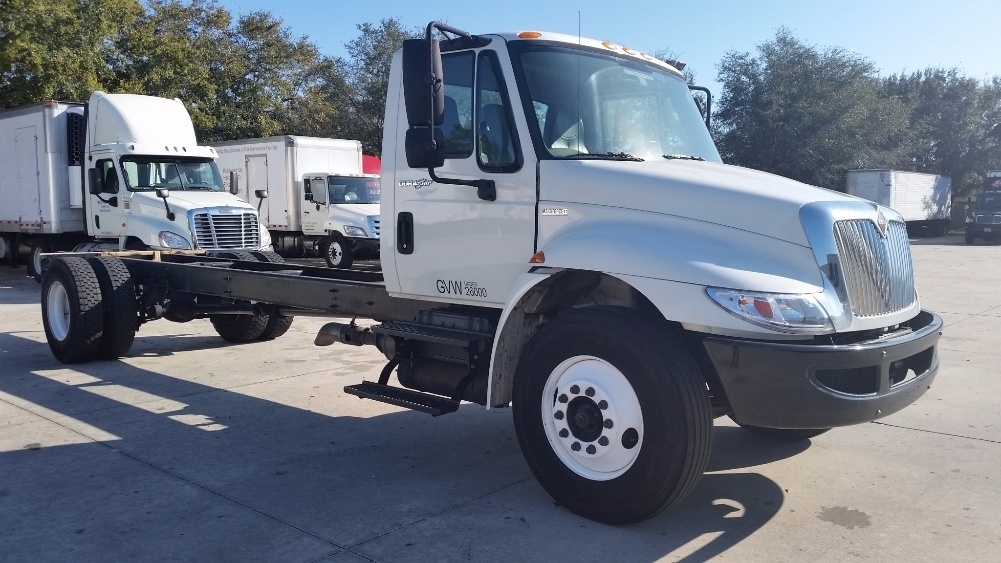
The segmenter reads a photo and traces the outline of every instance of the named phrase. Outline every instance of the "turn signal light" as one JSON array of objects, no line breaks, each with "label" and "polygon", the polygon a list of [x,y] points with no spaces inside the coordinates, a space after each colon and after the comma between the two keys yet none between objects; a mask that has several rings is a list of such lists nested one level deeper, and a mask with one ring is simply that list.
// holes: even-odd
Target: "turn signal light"
[{"label": "turn signal light", "polygon": [[529,263],[538,264],[545,263],[545,255],[543,251],[538,251],[530,257]]}]

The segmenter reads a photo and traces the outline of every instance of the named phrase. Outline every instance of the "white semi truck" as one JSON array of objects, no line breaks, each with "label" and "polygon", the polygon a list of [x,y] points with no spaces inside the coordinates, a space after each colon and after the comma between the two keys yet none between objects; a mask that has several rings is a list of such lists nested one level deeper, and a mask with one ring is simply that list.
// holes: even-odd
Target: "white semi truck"
[{"label": "white semi truck", "polygon": [[[137,325],[107,322],[108,318],[209,317],[224,339],[256,339],[270,322],[302,314],[375,319],[371,328],[331,321],[316,335],[315,344],[375,345],[388,359],[378,379],[348,386],[347,393],[437,415],[455,411],[463,400],[494,408],[513,407],[514,425],[526,460],[542,486],[565,508],[604,523],[641,521],[680,501],[696,486],[710,456],[714,417],[728,415],[747,430],[782,439],[807,439],[834,427],[873,421],[907,407],[929,389],[939,369],[937,347],[943,324],[939,316],[921,308],[915,287],[906,227],[900,214],[883,205],[721,162],[681,73],[648,55],[611,43],[541,32],[474,36],[432,21],[424,39],[408,40],[392,60],[383,139],[382,272],[305,267],[211,256],[165,255],[158,261],[97,256],[60,258],[50,267],[43,284],[42,311],[48,345],[59,360],[74,362],[124,353]],[[453,37],[435,41],[435,29]]]},{"label": "white semi truck", "polygon": [[889,208],[899,213],[906,223],[914,230],[925,229],[934,236],[944,235],[948,232],[951,220],[951,178],[946,176],[888,169],[849,170],[846,177],[846,192]]},{"label": "white semi truck", "polygon": [[[240,197],[258,207],[264,224],[271,233],[275,250],[285,257],[322,254],[330,267],[349,268],[356,256],[377,256],[379,249],[380,207],[380,185],[378,175],[363,174],[361,142],[354,140],[286,136],[228,141],[213,144],[225,182],[232,171],[241,179],[238,183]],[[256,198],[253,194],[262,190],[268,193],[267,199]]]},{"label": "white semi truck", "polygon": [[212,249],[271,250],[269,234],[261,229],[256,210],[226,191],[215,163],[216,153],[211,147],[198,146],[190,117],[180,100],[95,92],[85,104],[52,101],[0,112],[0,153],[6,155],[0,167],[0,258],[15,262],[21,245],[30,247],[29,272],[40,280],[44,252],[107,249]]}]

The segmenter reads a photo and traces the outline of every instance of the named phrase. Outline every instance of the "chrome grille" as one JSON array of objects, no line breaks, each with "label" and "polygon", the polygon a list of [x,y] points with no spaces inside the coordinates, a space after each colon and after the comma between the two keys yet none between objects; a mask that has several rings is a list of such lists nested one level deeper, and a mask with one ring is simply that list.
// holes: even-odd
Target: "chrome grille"
[{"label": "chrome grille", "polygon": [[986,214],[980,213],[982,214],[976,214],[975,219],[976,223],[981,224],[1001,224],[1001,215],[996,215]]},{"label": "chrome grille", "polygon": [[380,216],[369,216],[368,221],[370,229],[369,232],[372,233],[373,238],[380,238]]},{"label": "chrome grille", "polygon": [[194,215],[192,219],[197,248],[204,249],[255,249],[260,247],[260,238],[259,225],[256,215],[252,213],[230,214],[206,213],[199,213]]},{"label": "chrome grille", "polygon": [[900,311],[911,305],[915,299],[912,265],[906,226],[900,222],[887,222],[885,238],[881,236],[875,223],[870,220],[846,220],[836,222],[834,228],[835,238],[853,313],[857,317],[871,317]]}]

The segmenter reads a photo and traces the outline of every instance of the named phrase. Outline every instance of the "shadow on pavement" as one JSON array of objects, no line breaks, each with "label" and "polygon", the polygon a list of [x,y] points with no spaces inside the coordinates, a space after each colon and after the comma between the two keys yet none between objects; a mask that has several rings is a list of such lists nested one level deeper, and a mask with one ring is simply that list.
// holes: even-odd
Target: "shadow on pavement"
[{"label": "shadow on pavement", "polygon": [[[0,350],[16,350],[0,373],[0,406],[18,404],[50,421],[30,417],[0,427],[6,435],[48,433],[62,438],[17,444],[0,455],[0,534],[9,560],[310,560],[344,550],[376,560],[453,560],[481,550],[496,546],[485,558],[507,553],[517,560],[651,561],[663,557],[693,561],[712,558],[754,533],[778,512],[784,500],[780,485],[756,473],[707,474],[691,497],[670,511],[637,526],[600,526],[557,507],[532,478],[517,445],[509,410],[485,412],[473,404],[441,419],[407,411],[359,417],[357,399],[340,393],[340,387],[359,378],[331,375],[327,385],[313,390],[329,415],[253,396],[282,396],[281,381],[245,385],[239,392],[203,385],[119,362],[99,362],[70,366],[38,359],[47,345],[10,334],[0,334]],[[729,427],[717,429],[711,472],[749,467],[800,453],[810,444],[774,444]]]}]

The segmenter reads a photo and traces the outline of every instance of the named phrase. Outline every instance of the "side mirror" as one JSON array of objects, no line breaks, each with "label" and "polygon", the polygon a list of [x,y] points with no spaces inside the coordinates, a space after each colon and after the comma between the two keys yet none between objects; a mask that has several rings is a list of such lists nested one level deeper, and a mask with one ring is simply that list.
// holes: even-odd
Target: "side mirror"
[{"label": "side mirror", "polygon": [[403,71],[404,93],[408,123],[411,127],[418,126],[440,125],[443,121],[444,105],[443,75],[439,44],[432,37],[429,29],[426,39],[411,39],[403,41]]},{"label": "side mirror", "polygon": [[408,167],[417,168],[441,167],[444,163],[444,153],[443,149],[444,135],[440,128],[434,128],[434,137],[437,149],[433,154],[433,161],[429,162],[427,146],[429,138],[427,127],[419,127],[406,130],[405,149]]},{"label": "side mirror", "polygon": [[170,194],[169,189],[165,188],[157,188],[155,193],[158,198],[164,199],[168,198]]},{"label": "side mirror", "polygon": [[705,102],[705,106],[703,106],[696,97],[695,101],[698,108],[704,119],[707,129],[711,129],[711,110],[712,96],[711,92],[708,88],[699,86],[689,86],[690,91],[696,91],[704,93],[706,97]]},{"label": "side mirror", "polygon": [[237,195],[239,192],[239,176],[236,170],[231,170],[229,174],[229,192],[233,195]]},{"label": "side mirror", "polygon": [[263,189],[260,189],[255,191],[255,196],[259,199],[263,199],[268,197],[268,191]]},{"label": "side mirror", "polygon": [[99,169],[95,168],[91,168],[88,170],[89,188],[89,193],[93,195],[99,195],[103,193],[104,189],[104,184],[102,175]]}]

